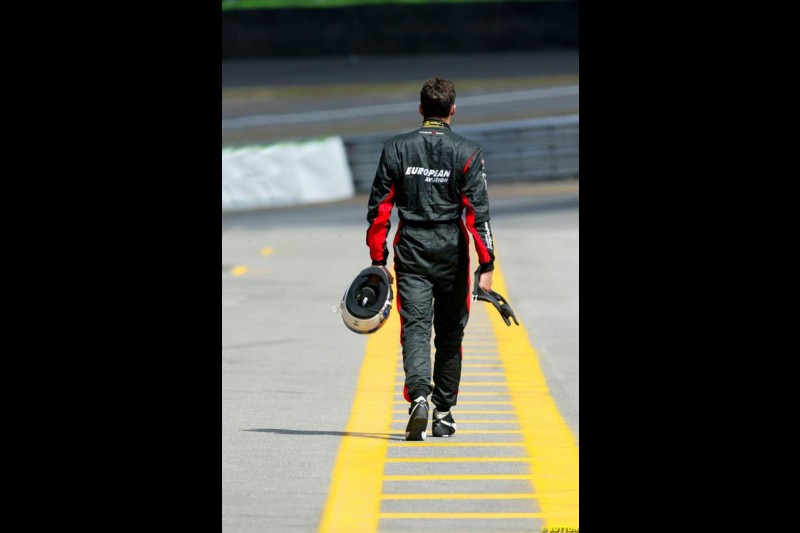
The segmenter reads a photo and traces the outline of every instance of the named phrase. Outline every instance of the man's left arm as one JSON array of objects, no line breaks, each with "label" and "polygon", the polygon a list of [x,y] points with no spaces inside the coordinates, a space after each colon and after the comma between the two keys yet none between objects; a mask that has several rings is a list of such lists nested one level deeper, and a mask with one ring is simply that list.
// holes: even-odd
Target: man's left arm
[{"label": "man's left arm", "polygon": [[465,219],[467,228],[473,236],[480,265],[482,286],[485,277],[490,287],[491,283],[491,274],[486,275],[494,270],[494,242],[490,222],[489,201],[486,182],[485,165],[481,148],[476,150],[465,165],[465,180],[462,195],[462,204],[465,209]]}]

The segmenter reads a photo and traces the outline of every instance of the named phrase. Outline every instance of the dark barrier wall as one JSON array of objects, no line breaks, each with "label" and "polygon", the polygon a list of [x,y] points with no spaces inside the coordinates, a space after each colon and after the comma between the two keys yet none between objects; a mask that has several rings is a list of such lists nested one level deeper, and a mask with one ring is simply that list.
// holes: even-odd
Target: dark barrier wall
[{"label": "dark barrier wall", "polygon": [[292,57],[360,54],[366,55],[479,52],[533,51],[543,49],[578,47],[578,1],[541,2],[503,2],[459,4],[447,3],[400,5],[395,4],[367,5],[321,9],[303,8],[222,10],[222,58]]}]

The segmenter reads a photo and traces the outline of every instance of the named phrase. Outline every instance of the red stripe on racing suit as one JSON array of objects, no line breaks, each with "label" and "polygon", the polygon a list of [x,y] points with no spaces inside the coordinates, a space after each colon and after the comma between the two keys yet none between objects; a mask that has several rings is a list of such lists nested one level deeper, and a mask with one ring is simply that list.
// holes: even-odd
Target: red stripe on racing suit
[{"label": "red stripe on racing suit", "polygon": [[386,242],[387,237],[391,227],[390,217],[394,203],[395,188],[394,183],[390,183],[388,189],[374,211],[370,210],[368,217],[370,224],[367,230],[366,241],[370,251],[370,255],[373,265],[386,265],[388,257],[388,248]]}]

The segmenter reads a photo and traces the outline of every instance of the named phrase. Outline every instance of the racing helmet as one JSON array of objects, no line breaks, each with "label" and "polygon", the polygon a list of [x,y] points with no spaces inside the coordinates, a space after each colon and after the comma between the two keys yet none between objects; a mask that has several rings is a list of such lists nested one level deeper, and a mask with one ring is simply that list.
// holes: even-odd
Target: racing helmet
[{"label": "racing helmet", "polygon": [[386,273],[381,267],[371,266],[361,271],[346,291],[340,304],[341,315],[345,324],[351,331],[361,334],[371,334],[380,329],[389,317],[393,300],[393,290]]}]

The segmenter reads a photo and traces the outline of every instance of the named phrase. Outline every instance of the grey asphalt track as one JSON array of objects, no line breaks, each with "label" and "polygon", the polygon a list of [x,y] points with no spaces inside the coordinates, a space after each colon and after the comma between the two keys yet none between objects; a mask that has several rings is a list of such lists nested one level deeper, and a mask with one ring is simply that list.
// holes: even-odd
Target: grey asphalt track
[{"label": "grey asphalt track", "polygon": [[578,73],[578,50],[564,49],[541,52],[493,53],[474,54],[368,56],[352,55],[326,58],[229,60],[222,63],[222,88],[233,88],[271,86],[323,85],[349,83],[408,82],[417,83],[433,75],[457,78],[493,79],[532,76],[574,75]]},{"label": "grey asphalt track", "polygon": [[330,135],[354,135],[380,133],[394,133],[418,127],[420,119],[416,110],[422,83],[434,75],[444,76],[454,81],[457,90],[455,126],[578,113],[578,53],[574,49],[547,52],[506,54],[480,54],[412,57],[358,58],[341,57],[298,60],[258,60],[227,62],[222,64],[222,146],[229,146],[311,138]]}]

